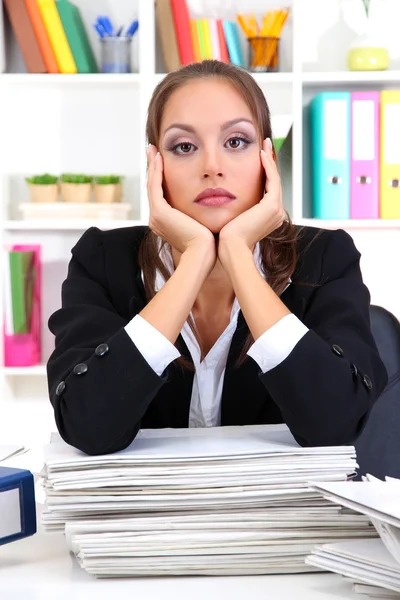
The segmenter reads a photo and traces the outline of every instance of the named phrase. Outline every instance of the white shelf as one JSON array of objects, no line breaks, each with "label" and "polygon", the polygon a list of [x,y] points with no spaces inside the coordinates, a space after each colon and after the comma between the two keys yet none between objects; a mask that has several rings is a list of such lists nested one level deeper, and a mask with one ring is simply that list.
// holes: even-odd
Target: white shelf
[{"label": "white shelf", "polygon": [[143,221],[137,220],[79,220],[71,220],[71,223],[66,220],[40,219],[36,220],[28,220],[24,221],[20,220],[9,220],[4,223],[4,229],[10,231],[29,231],[44,230],[49,231],[54,230],[63,231],[61,230],[72,231],[85,230],[92,226],[96,226],[100,229],[111,229],[125,227],[129,227],[148,224]]},{"label": "white shelf", "polygon": [[304,72],[300,75],[304,85],[321,85],[333,83],[334,84],[348,84],[355,83],[359,84],[366,83],[364,84],[400,82],[400,71],[395,70],[393,71],[388,70],[386,71],[380,71],[356,72],[352,71],[334,72]]},{"label": "white shelf", "polygon": [[46,376],[46,365],[39,365],[24,367],[3,367],[3,373],[7,376]]},{"label": "white shelf", "polygon": [[102,85],[110,87],[112,85],[138,85],[142,79],[141,75],[137,73],[121,74],[105,74],[101,73],[93,74],[38,74],[16,73],[2,73],[0,76],[0,82],[11,84],[36,85],[76,86],[87,85]]},{"label": "white shelf", "polygon": [[352,219],[332,220],[328,220],[312,218],[305,218],[301,219],[296,219],[295,224],[330,229],[335,229],[339,228],[344,229],[400,229],[400,220],[394,219]]}]

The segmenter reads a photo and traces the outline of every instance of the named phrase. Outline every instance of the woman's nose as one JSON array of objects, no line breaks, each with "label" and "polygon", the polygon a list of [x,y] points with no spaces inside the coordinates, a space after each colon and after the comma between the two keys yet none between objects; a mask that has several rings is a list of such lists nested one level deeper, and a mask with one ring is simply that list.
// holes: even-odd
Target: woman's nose
[{"label": "woman's nose", "polygon": [[219,176],[219,177],[223,176],[224,169],[222,163],[222,159],[219,155],[218,150],[206,150],[204,154],[202,169],[204,178]]}]

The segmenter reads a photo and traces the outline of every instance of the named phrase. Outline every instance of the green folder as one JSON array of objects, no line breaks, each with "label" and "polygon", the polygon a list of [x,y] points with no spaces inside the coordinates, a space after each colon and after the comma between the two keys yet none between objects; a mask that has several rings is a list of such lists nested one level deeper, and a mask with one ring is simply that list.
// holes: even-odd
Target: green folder
[{"label": "green folder", "polygon": [[34,252],[30,251],[9,251],[10,278],[13,322],[13,328],[14,334],[25,334],[30,332],[33,300],[33,296],[34,280],[35,276],[34,271]]},{"label": "green folder", "polygon": [[98,69],[96,61],[78,7],[67,0],[56,0],[56,5],[66,36],[77,67],[78,73],[97,73]]}]

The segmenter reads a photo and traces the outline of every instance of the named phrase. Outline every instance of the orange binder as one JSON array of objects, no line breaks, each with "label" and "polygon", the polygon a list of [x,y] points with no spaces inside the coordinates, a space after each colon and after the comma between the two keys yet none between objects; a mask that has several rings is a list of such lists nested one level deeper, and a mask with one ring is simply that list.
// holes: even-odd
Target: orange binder
[{"label": "orange binder", "polygon": [[35,35],[45,64],[48,72],[55,74],[60,72],[58,68],[55,56],[51,46],[49,38],[40,13],[36,0],[25,0],[26,8],[30,18]]},{"label": "orange binder", "polygon": [[380,164],[380,217],[383,219],[400,219],[400,147],[399,143],[400,129],[400,90],[385,90],[381,92],[381,141]]},{"label": "orange binder", "polygon": [[190,22],[191,33],[193,49],[194,53],[194,58],[196,62],[201,62],[202,58],[200,43],[199,35],[198,33],[197,22],[195,19],[191,19]]}]

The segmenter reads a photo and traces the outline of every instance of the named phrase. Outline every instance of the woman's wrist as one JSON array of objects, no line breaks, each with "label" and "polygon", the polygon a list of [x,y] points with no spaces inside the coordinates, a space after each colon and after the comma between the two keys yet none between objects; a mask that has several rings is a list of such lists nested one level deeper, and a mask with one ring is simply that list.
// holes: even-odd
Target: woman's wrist
[{"label": "woman's wrist", "polygon": [[204,268],[204,271],[208,273],[213,267],[216,261],[217,254],[215,241],[213,235],[210,239],[198,240],[195,241],[189,245],[183,254],[181,260],[185,257],[191,264],[198,264]]}]

